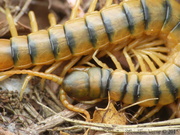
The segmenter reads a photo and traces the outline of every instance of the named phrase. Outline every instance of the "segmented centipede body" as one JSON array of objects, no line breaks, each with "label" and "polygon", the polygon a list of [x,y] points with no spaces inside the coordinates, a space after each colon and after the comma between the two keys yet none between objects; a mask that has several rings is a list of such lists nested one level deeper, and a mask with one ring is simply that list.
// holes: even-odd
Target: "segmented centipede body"
[{"label": "segmented centipede body", "polygon": [[[145,102],[140,104],[142,106],[166,105],[172,102],[176,99],[180,97],[180,85],[179,81],[180,71],[180,44],[179,46],[180,38],[180,15],[179,11],[180,5],[174,0],[158,0],[154,1],[150,0],[133,0],[121,2],[119,5],[112,5],[102,9],[100,12],[92,12],[86,15],[82,18],[67,21],[64,25],[57,25],[46,30],[39,31],[25,36],[12,37],[10,40],[5,40],[1,39],[2,44],[0,44],[3,49],[1,55],[7,58],[4,62],[4,58],[0,57],[0,70],[5,70],[15,66],[15,67],[26,68],[32,65],[38,65],[49,64],[55,61],[65,60],[70,58],[73,54],[75,56],[89,54],[92,50],[102,48],[112,44],[115,44],[125,39],[128,39],[132,37],[139,37],[144,33],[148,35],[156,35],[165,40],[165,46],[170,49],[168,60],[158,69],[154,70],[151,72],[136,72],[132,70],[130,72],[118,69],[113,71],[109,69],[101,69],[97,67],[88,69],[87,71],[76,71],[71,73],[63,79],[57,80],[60,85],[62,84],[62,89],[69,95],[78,100],[90,100],[107,97],[108,90],[111,98],[116,101],[122,101],[127,104],[131,104],[135,102],[145,100],[143,99],[157,98],[158,100]],[[5,72],[0,75],[16,74],[19,73],[41,76],[43,78],[55,81],[53,75],[47,74],[39,75],[32,71],[19,71]],[[66,107],[72,110],[78,110],[68,105]],[[84,110],[79,112],[88,114]],[[62,102],[66,105],[66,104],[61,97]],[[47,55],[43,55],[46,51]]]},{"label": "segmented centipede body", "polygon": [[120,70],[118,69],[113,71],[112,69],[102,69],[98,67],[94,67],[90,68],[86,71],[75,71],[71,73],[64,78],[62,86],[66,93],[70,96],[76,99],[81,100],[90,100],[107,97],[108,91],[112,100],[117,101],[122,101],[127,104],[131,104],[135,102],[140,101],[147,99],[157,98],[159,100],[150,101],[140,104],[141,106],[145,106],[147,107],[157,105],[165,105],[171,103],[176,99],[180,97],[180,85],[179,81],[180,69],[180,62],[179,58],[180,54],[180,45],[174,50],[176,50],[168,62],[161,67],[155,71],[151,72],[127,72],[124,70]]},{"label": "segmented centipede body", "polygon": [[[112,5],[105,8],[98,12],[95,11],[85,15],[84,18],[80,18],[74,19],[68,21],[63,25],[57,25],[46,30],[42,30],[28,34],[27,36],[19,36],[13,37],[9,40],[4,39],[0,39],[1,54],[0,61],[0,71],[7,70],[13,67],[18,68],[27,68],[33,65],[44,65],[49,64],[55,61],[59,61],[69,59],[73,56],[84,55],[90,53],[93,49],[97,49],[105,47],[110,44],[114,44],[122,40],[131,36],[138,36],[145,32],[146,34],[151,35],[156,34],[160,32],[163,37],[169,33],[179,21],[179,5],[176,1],[172,0],[159,0],[155,1],[147,0],[132,0],[134,1],[123,2],[119,5]],[[178,38],[174,38],[171,40],[178,40]],[[174,46],[170,46],[171,48]]]}]

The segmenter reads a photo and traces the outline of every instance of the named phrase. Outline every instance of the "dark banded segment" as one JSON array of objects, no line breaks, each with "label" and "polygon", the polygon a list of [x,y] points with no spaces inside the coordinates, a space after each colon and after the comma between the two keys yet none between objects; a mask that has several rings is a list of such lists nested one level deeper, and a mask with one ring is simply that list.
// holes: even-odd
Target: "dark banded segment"
[{"label": "dark banded segment", "polygon": [[50,40],[54,56],[55,56],[56,61],[64,60],[69,59],[72,55],[70,50],[68,46],[65,34],[63,25],[57,25],[53,27],[52,27],[49,29],[48,30]]},{"label": "dark banded segment", "polygon": [[108,7],[101,10],[101,14],[104,25],[106,29],[106,31],[108,35],[109,39],[111,43],[117,43],[125,39],[129,38],[131,34],[128,28],[129,26],[126,16],[123,9],[122,5],[110,5],[112,6],[108,6]]},{"label": "dark banded segment", "polygon": [[0,72],[1,71],[7,70],[13,68],[14,64],[12,56],[10,41],[11,40],[1,39],[0,40],[1,44],[0,45],[1,50],[0,57],[0,66],[1,64],[0,68]]},{"label": "dark banded segment", "polygon": [[128,83],[126,88],[126,92],[124,97],[123,99],[123,103],[130,104],[135,103],[137,101],[138,97],[138,92],[137,94],[139,84],[138,81],[138,75],[136,73],[132,72],[128,73],[127,81]]},{"label": "dark banded segment", "polygon": [[126,92],[127,82],[127,73],[123,72],[125,71],[119,70],[114,70],[116,71],[112,72],[111,77],[109,83],[109,91],[111,99],[115,101],[121,101],[123,99]]},{"label": "dark banded segment", "polygon": [[28,38],[28,43],[29,51],[32,61],[33,64],[36,65],[44,65],[52,63],[55,59],[54,58],[53,49],[52,51],[51,44],[49,38],[48,32],[46,30],[43,30],[39,31],[32,33],[27,36]]},{"label": "dark banded segment", "polygon": [[91,13],[86,15],[85,18],[86,23],[90,37],[90,39],[93,45],[93,47],[99,49],[97,48],[101,48],[107,45],[108,43],[109,45],[109,41],[108,36],[105,29],[103,22],[101,18],[101,16],[99,12],[93,12]]},{"label": "dark banded segment", "polygon": [[159,71],[156,75],[156,77],[159,87],[159,91],[160,89],[161,93],[159,97],[159,101],[158,104],[163,105],[165,105],[171,103],[175,100],[176,89],[169,78],[167,76],[165,73],[160,71],[160,73]]},{"label": "dark banded segment", "polygon": [[146,34],[150,35],[157,34],[159,33],[164,23],[166,16],[166,7],[164,5],[164,0],[153,1],[152,3],[152,0],[141,0],[142,5],[144,14],[145,26],[145,30]]},{"label": "dark banded segment", "polygon": [[100,97],[101,91],[101,84],[102,74],[102,70],[100,68],[94,67],[92,69],[91,67],[88,71],[89,79],[89,87],[90,85],[89,90],[90,90],[89,93],[89,97],[92,99],[96,99]]},{"label": "dark banded segment", "polygon": [[172,29],[167,38],[168,38],[167,43],[167,47],[172,48],[174,48],[179,42],[180,44],[180,22],[178,22],[173,29]]},{"label": "dark banded segment", "polygon": [[144,16],[145,29],[148,29],[148,24],[150,20],[149,10],[147,6],[146,5],[146,0],[141,0],[142,7]]},{"label": "dark banded segment", "polygon": [[175,100],[179,94],[180,96],[178,89],[179,88],[180,88],[179,78],[180,74],[180,67],[174,64],[172,64],[166,69],[164,70],[166,71],[164,71],[167,76],[172,83],[173,89],[170,89],[171,92],[170,92],[173,96]]},{"label": "dark banded segment", "polygon": [[83,18],[79,18],[71,20],[70,20],[65,23],[64,26],[65,33],[68,45],[72,54],[77,56],[78,55],[84,55],[93,50],[93,43],[92,45],[91,41],[87,26],[86,27],[85,19]]},{"label": "dark banded segment", "polygon": [[145,24],[144,23],[144,17],[143,10],[141,5],[140,0],[135,0],[131,1],[125,1],[123,2],[123,6],[126,11],[124,12],[128,12],[126,14],[129,21],[128,21],[130,25],[129,24],[129,28],[131,29],[131,32],[132,36],[137,37],[141,35],[143,33],[144,33]]},{"label": "dark banded segment", "polygon": [[[158,98],[159,98],[159,93],[160,95],[158,87],[158,85],[155,77],[156,76],[151,73],[148,73],[148,71],[146,74],[142,73],[139,73],[139,86],[140,94],[138,100],[138,101],[142,101],[147,99]],[[142,106],[147,106],[145,107],[152,106],[153,106],[157,104],[158,99],[156,100],[149,101],[139,104]]]},{"label": "dark banded segment", "polygon": [[15,37],[12,37],[10,41],[11,41],[11,48],[12,56],[14,63],[14,67],[19,68],[30,68],[28,67],[32,66],[31,58],[29,52],[27,40],[27,36],[19,36]]},{"label": "dark banded segment", "polygon": [[126,15],[129,26],[128,27],[132,35],[133,32],[134,34],[134,21],[133,17],[130,12],[126,3],[123,3],[123,8]]},{"label": "dark banded segment", "polygon": [[102,69],[102,73],[101,84],[101,93],[100,98],[103,98],[108,97],[108,87],[111,74],[111,71],[108,69]]},{"label": "dark banded segment", "polygon": [[163,5],[164,5],[165,10],[166,8],[166,14],[164,22],[162,29],[162,32],[164,28],[167,23],[169,22],[172,15],[172,8],[170,3],[169,0],[165,0]]},{"label": "dark banded segment", "polygon": [[177,24],[180,20],[180,14],[179,10],[176,9],[180,9],[180,5],[177,1],[173,0],[165,0],[166,3],[163,5],[166,5],[166,18],[164,22],[164,24],[161,30],[161,35],[166,38],[166,37],[169,33]]}]

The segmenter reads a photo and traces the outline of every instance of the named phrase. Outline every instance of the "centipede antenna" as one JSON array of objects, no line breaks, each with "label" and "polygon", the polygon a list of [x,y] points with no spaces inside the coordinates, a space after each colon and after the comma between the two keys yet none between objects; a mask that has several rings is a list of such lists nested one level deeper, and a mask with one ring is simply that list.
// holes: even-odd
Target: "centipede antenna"
[{"label": "centipede antenna", "polygon": [[108,51],[106,51],[106,52],[113,62],[115,64],[116,68],[122,70],[122,67],[120,63],[113,54]]},{"label": "centipede antenna", "polygon": [[149,58],[148,56],[141,53],[139,53],[147,63],[149,66],[151,70],[151,71],[155,71],[157,69],[154,64]]},{"label": "centipede antenna", "polygon": [[88,10],[87,13],[90,13],[94,11],[96,7],[97,1],[98,0],[93,0],[90,5]]},{"label": "centipede antenna", "polygon": [[70,110],[76,112],[83,113],[86,117],[86,121],[91,121],[89,112],[82,108],[81,108],[74,106],[68,102],[67,98],[65,97],[67,96],[64,90],[62,89],[60,89],[60,100],[65,107]]},{"label": "centipede antenna", "polygon": [[110,68],[104,63],[97,58],[96,55],[98,51],[99,50],[96,50],[93,55],[92,57],[95,62],[101,67],[105,69],[106,69]]},{"label": "centipede antenna", "polygon": [[126,59],[129,66],[131,72],[136,72],[135,67],[130,56],[128,54],[126,50],[126,46],[123,50],[123,53]]},{"label": "centipede antenna", "polygon": [[63,78],[52,74],[47,74],[40,72],[38,72],[30,70],[9,70],[11,71],[0,72],[0,76],[3,75],[9,75],[22,74],[26,74],[39,77],[41,78],[45,78],[46,79],[51,80],[59,84],[60,86],[62,84]]},{"label": "centipede antenna", "polygon": [[32,32],[34,32],[38,31],[38,27],[35,15],[33,11],[30,11],[28,15],[29,15],[30,23],[32,30]]},{"label": "centipede antenna", "polygon": [[48,17],[50,25],[51,26],[55,26],[57,23],[55,15],[53,13],[49,13]]},{"label": "centipede antenna", "polygon": [[133,52],[137,58],[140,65],[141,71],[146,72],[147,70],[146,71],[146,66],[144,62],[142,57],[140,56],[138,52],[133,49],[132,50]]},{"label": "centipede antenna", "polygon": [[148,118],[149,118],[159,111],[163,106],[157,106],[153,109],[147,114],[145,116],[139,120],[137,121],[140,122],[141,122],[147,119]]},{"label": "centipede antenna", "polygon": [[[56,69],[62,64],[62,61],[58,62],[56,62],[49,67],[49,68],[45,70],[45,74],[50,74],[51,73]],[[45,79],[41,79],[40,87],[42,91],[43,88],[44,90]]]},{"label": "centipede antenna", "polygon": [[14,21],[10,11],[7,7],[5,10],[6,12],[6,16],[9,26],[10,32],[12,36],[13,37],[18,36],[18,33],[14,23]]},{"label": "centipede antenna", "polygon": [[81,0],[76,0],[76,2],[73,8],[72,9],[71,15],[70,16],[70,20],[76,18],[77,16],[79,5],[80,7]]}]

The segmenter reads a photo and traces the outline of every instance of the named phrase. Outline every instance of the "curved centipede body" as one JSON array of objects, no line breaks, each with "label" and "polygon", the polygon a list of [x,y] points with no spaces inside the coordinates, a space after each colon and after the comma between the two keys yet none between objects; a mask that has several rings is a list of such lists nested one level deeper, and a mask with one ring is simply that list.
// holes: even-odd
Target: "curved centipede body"
[{"label": "curved centipede body", "polygon": [[[132,0],[134,1],[123,2],[118,5],[112,5],[107,7],[103,9],[99,12],[95,11],[85,15],[84,18],[80,18],[74,19],[68,21],[63,25],[58,25],[51,27],[47,30],[42,30],[28,34],[27,36],[17,36],[13,37],[9,40],[3,39],[0,40],[0,47],[2,48],[0,60],[0,71],[11,69],[12,67],[19,68],[27,68],[33,65],[44,65],[53,63],[55,61],[61,61],[69,59],[73,56],[83,55],[90,54],[92,50],[101,48],[106,47],[111,44],[115,44],[122,40],[131,36],[135,37],[139,36],[144,32],[149,35],[153,35],[160,32],[163,38],[169,33],[175,26],[179,21],[179,15],[178,10],[179,4],[173,0],[159,0],[155,2],[148,0]],[[179,40],[176,38],[172,38],[174,39]]]},{"label": "curved centipede body", "polygon": [[[1,73],[1,75],[16,74],[20,73],[33,75],[54,81],[61,85],[62,83],[62,90],[64,91],[70,96],[78,100],[92,100],[107,97],[108,91],[110,95],[110,98],[116,101],[122,101],[127,104],[131,104],[135,102],[141,101],[146,99],[157,98],[157,100],[150,101],[139,104],[146,107],[157,105],[162,106],[171,103],[176,99],[180,97],[180,85],[179,81],[180,71],[180,48],[179,44],[180,40],[180,16],[179,9],[180,5],[174,0],[159,0],[155,1],[147,0],[131,0],[122,2],[118,5],[111,5],[102,9],[100,12],[96,11],[86,14],[83,18],[79,18],[67,21],[64,25],[58,25],[51,27],[47,30],[43,30],[32,33],[26,36],[21,36],[13,37],[9,40],[0,39],[2,50],[1,56],[6,56],[7,59],[0,57],[0,70],[6,70],[13,67],[20,68],[27,68],[33,65],[41,65],[50,64],[56,61],[61,61],[70,59],[74,56],[88,55],[92,54],[93,50],[101,49],[118,43],[126,39],[137,38],[141,37],[143,34],[150,35],[155,35],[165,41],[165,45],[168,49],[168,60],[160,67],[150,72],[146,71],[138,72],[132,69],[128,72],[122,69],[113,70],[109,69],[91,68],[86,71],[76,71],[71,73],[64,78],[57,77],[50,74],[39,74],[35,72],[25,71],[9,71]],[[66,107],[72,110],[78,110],[64,102],[64,98],[61,97],[61,101],[65,104]],[[79,110],[81,112],[87,114],[83,109],[83,111]]]}]

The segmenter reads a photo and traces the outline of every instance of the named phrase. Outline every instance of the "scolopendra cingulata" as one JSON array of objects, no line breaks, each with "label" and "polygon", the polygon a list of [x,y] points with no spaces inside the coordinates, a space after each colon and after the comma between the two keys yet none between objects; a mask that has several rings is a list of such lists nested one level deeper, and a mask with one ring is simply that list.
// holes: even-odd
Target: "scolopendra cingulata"
[{"label": "scolopendra cingulata", "polygon": [[[28,35],[23,41],[30,47],[26,50],[30,61],[26,61],[26,64],[19,64],[20,61],[16,57],[18,47],[12,47],[14,52],[9,51],[8,55],[11,60],[7,60],[12,63],[5,68],[3,63],[1,70],[5,70],[16,66],[16,68],[26,68],[30,65],[39,65],[50,64],[55,61],[62,61],[71,58],[71,55],[76,56],[87,55],[92,54],[92,49],[96,50],[111,45],[115,48],[113,45],[125,40],[129,40],[132,38],[140,38],[144,33],[148,35],[155,35],[166,41],[165,42],[165,48],[153,48],[153,45],[150,47],[158,52],[162,52],[168,49],[169,59],[162,66],[162,63],[158,65],[160,69],[156,69],[156,65],[152,63],[146,56],[147,54],[152,59],[157,60],[157,65],[159,59],[163,59],[160,54],[151,52],[152,51],[146,52],[147,47],[141,48],[141,53],[133,49],[139,45],[134,46],[124,47],[123,52],[126,58],[130,68],[130,72],[120,69],[113,71],[107,69],[91,68],[87,72],[81,71],[72,72],[65,79],[49,74],[37,73],[37,72],[25,70],[17,71],[19,70],[2,72],[1,75],[7,75],[23,73],[24,74],[36,75],[49,80],[56,81],[61,85],[63,81],[61,92],[61,97],[64,95],[63,90],[70,94],[74,93],[76,94],[71,96],[80,100],[82,98],[75,96],[79,94],[83,97],[86,97],[82,100],[90,100],[103,97],[107,95],[107,90],[109,90],[110,96],[113,100],[118,101],[122,100],[124,102],[128,104],[150,98],[158,98],[158,100],[146,102],[141,104],[143,106],[149,106],[160,105],[156,108],[156,112],[163,105],[173,102],[175,99],[180,97],[179,92],[180,87],[178,83],[179,69],[179,35],[179,23],[180,17],[178,11],[180,4],[173,0],[159,0],[155,1],[147,0],[131,0],[122,2],[118,5],[110,5],[104,8],[99,12],[92,12],[92,11],[83,18],[68,21],[63,25],[54,26],[48,29],[49,35],[48,35],[47,31],[38,31]],[[135,69],[127,53],[127,50],[132,50],[133,54],[136,55],[142,72],[138,73]],[[89,95],[89,91],[88,86],[91,86],[88,75],[96,75],[96,71],[99,76],[96,80],[98,84],[94,86],[93,90],[97,90],[96,92]],[[15,36],[9,40],[2,40],[4,44],[8,44],[6,49],[10,50],[10,45],[16,45],[15,40],[19,41],[20,36]],[[67,103],[65,99],[61,98],[62,101],[65,105],[69,109],[84,113],[89,117],[86,111],[74,108]],[[42,49],[39,45],[43,42],[37,43],[39,42],[36,36],[45,37]],[[48,51],[47,59],[41,57],[41,53],[45,53],[41,49]],[[146,70],[146,66],[140,59],[144,59],[149,66],[151,71]],[[104,87],[105,95],[100,96],[100,86]],[[80,76],[84,77],[82,81],[78,82]],[[75,75],[75,80],[71,81],[71,77]],[[103,71],[106,74],[105,79],[102,75]],[[58,50],[61,46],[66,50]],[[63,42],[60,42],[60,40],[63,35]],[[78,88],[81,86],[85,86],[82,89]],[[81,25],[76,29],[74,27]],[[14,57],[10,57],[12,53]],[[106,81],[102,83],[102,79]],[[75,90],[75,86],[79,87],[76,89]]]}]

